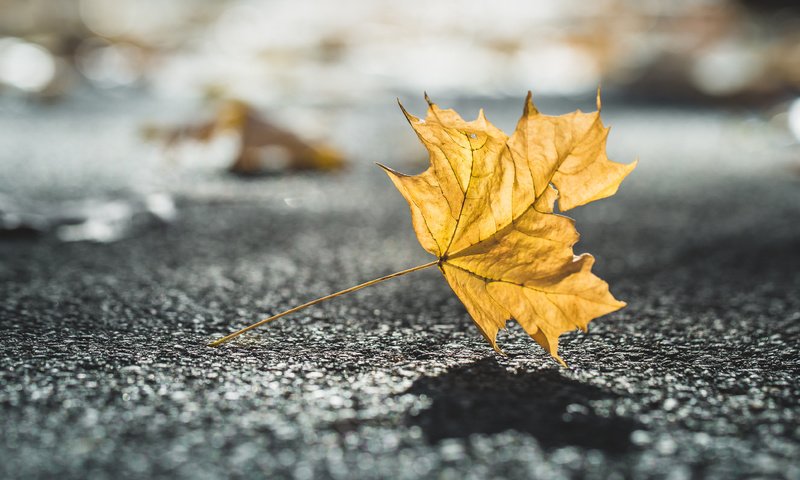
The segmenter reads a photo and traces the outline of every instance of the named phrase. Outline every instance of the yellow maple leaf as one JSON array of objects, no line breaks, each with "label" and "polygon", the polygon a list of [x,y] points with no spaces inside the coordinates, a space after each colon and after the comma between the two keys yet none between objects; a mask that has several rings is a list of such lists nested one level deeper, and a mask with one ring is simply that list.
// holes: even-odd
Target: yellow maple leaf
[{"label": "yellow maple leaf", "polygon": [[635,168],[636,162],[626,165],[610,161],[604,152],[608,133],[601,120],[599,90],[596,113],[575,112],[560,116],[540,115],[528,94],[522,117],[510,138],[486,120],[481,110],[477,119],[468,123],[452,110],[441,109],[427,98],[430,107],[424,121],[402,110],[430,155],[431,166],[420,175],[408,176],[381,165],[410,205],[413,225],[420,244],[438,260],[375,279],[305,303],[269,317],[209,343],[216,347],[250,330],[313,305],[418,270],[438,266],[486,339],[502,354],[496,342],[497,332],[513,318],[543,347],[564,366],[558,354],[558,336],[577,327],[585,331],[589,321],[626,306],[611,295],[607,284],[590,272],[594,259],[590,254],[574,255],[572,248],[579,236],[570,218],[554,213],[556,201],[561,212],[614,194],[622,180]]},{"label": "yellow maple leaf", "polygon": [[562,333],[579,328],[584,330],[592,319],[622,308],[625,304],[611,295],[605,282],[590,272],[594,259],[590,254],[575,256],[572,248],[579,238],[572,219],[554,213],[554,202],[564,211],[614,194],[622,180],[635,167],[636,162],[626,165],[610,161],[604,152],[608,133],[600,118],[600,101],[598,92],[598,111],[593,113],[575,112],[560,116],[541,115],[534,105],[529,91],[522,117],[511,138],[487,121],[482,110],[475,121],[466,122],[453,110],[441,109],[426,97],[430,106],[424,121],[403,110],[409,122],[430,154],[430,167],[420,175],[408,176],[382,166],[410,206],[414,229],[422,247],[438,258],[438,266],[484,336],[498,352],[497,333],[512,318],[559,362],[564,363],[558,354],[558,338]]}]

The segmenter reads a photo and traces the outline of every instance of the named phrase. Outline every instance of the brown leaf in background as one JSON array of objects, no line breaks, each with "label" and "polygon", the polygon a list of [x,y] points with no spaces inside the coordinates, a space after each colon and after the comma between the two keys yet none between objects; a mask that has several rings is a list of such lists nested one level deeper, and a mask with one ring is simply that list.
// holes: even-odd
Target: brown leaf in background
[{"label": "brown leaf in background", "polygon": [[340,169],[345,165],[344,159],[339,152],[328,146],[308,143],[289,131],[271,123],[245,102],[234,100],[222,102],[214,119],[207,122],[175,128],[145,127],[144,132],[145,137],[151,139],[161,139],[168,149],[188,139],[206,142],[220,135],[233,133],[239,137],[239,148],[229,168],[232,172],[251,175],[289,170],[319,170],[328,171]]}]

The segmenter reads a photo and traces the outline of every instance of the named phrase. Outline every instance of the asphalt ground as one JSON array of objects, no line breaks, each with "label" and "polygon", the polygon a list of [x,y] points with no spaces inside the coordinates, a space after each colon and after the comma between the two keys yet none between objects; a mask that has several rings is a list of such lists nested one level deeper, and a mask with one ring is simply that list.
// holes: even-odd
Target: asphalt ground
[{"label": "asphalt ground", "polygon": [[[570,212],[582,236],[575,251],[595,254],[597,272],[628,307],[591,323],[589,334],[569,333],[561,338],[561,354],[571,368],[561,368],[513,322],[498,340],[510,356],[500,358],[486,343],[436,269],[417,272],[311,308],[213,350],[206,342],[267,315],[331,292],[430,260],[415,240],[404,201],[372,161],[381,161],[413,174],[423,168],[424,151],[391,102],[329,113],[331,135],[352,161],[350,169],[338,174],[284,174],[245,179],[210,170],[163,169],[135,133],[137,124],[162,112],[162,105],[121,100],[85,104],[78,100],[57,106],[6,105],[0,112],[0,192],[16,200],[53,208],[74,197],[131,199],[156,190],[174,199],[177,215],[170,222],[143,220],[115,242],[63,242],[54,233],[6,232],[0,238],[0,477],[5,478],[348,478],[800,478],[800,345],[800,154],[797,146],[766,119],[741,111],[667,109],[605,103],[612,159],[641,162],[616,196]],[[488,118],[510,129],[521,107],[521,101],[485,103]],[[564,113],[576,105],[551,101],[549,112]],[[476,102],[455,100],[454,104],[474,115]],[[407,107],[419,113],[423,102],[413,98]]]}]

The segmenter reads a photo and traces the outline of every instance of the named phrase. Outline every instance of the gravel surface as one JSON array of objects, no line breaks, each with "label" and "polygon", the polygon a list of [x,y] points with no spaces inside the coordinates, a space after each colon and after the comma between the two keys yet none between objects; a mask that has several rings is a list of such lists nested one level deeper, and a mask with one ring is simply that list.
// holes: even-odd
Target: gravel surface
[{"label": "gravel surface", "polygon": [[[176,198],[177,216],[172,222],[150,222],[112,243],[60,242],[55,235],[5,234],[0,241],[0,478],[218,478],[223,476],[285,478],[800,478],[800,273],[800,179],[790,168],[799,151],[767,123],[744,114],[617,107],[607,101],[611,157],[623,162],[639,156],[640,165],[617,196],[573,211],[582,239],[575,250],[597,256],[596,271],[629,307],[591,323],[589,335],[573,332],[562,337],[561,354],[571,368],[561,368],[514,324],[498,340],[510,355],[502,358],[491,351],[437,270],[425,270],[316,306],[214,350],[206,342],[266,315],[365,280],[430,261],[415,240],[404,201],[371,161],[387,162],[409,173],[421,169],[422,150],[398,112],[389,104],[345,111],[329,126],[354,165],[338,175],[298,174],[244,180],[219,174],[180,173],[140,175],[146,150],[134,137],[136,123],[156,110],[78,104],[0,110],[0,186],[5,194],[55,202],[78,191],[85,195],[137,195],[154,189]],[[516,102],[487,105],[488,116],[509,129],[520,110]],[[553,103],[556,114],[574,108]],[[454,102],[472,112],[475,102]]]}]

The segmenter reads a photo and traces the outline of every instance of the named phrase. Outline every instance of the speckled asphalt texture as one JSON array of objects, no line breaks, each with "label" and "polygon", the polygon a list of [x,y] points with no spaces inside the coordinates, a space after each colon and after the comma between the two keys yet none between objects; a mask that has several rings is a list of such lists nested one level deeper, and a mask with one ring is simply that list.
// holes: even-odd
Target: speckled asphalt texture
[{"label": "speckled asphalt texture", "polygon": [[[592,323],[589,332],[563,335],[561,353],[571,368],[560,368],[513,322],[499,340],[510,356],[496,356],[474,327],[437,270],[420,271],[304,311],[215,350],[204,345],[212,338],[303,301],[430,260],[415,241],[404,201],[371,161],[382,161],[407,172],[419,171],[424,152],[389,100],[383,104],[344,111],[328,126],[354,165],[341,175],[295,174],[244,180],[218,173],[182,180],[179,171],[157,187],[176,197],[178,216],[171,224],[149,225],[114,243],[60,242],[51,235],[5,234],[0,241],[0,469],[1,478],[411,478],[479,479],[492,478],[800,478],[800,179],[795,172],[800,150],[770,123],[744,112],[663,110],[606,103],[611,157],[624,162],[639,156],[640,165],[617,196],[571,212],[583,237],[575,250],[597,256],[596,271],[629,307]],[[55,200],[72,194],[65,184],[92,195],[121,195],[136,191],[143,165],[134,126],[157,113],[159,105],[138,106],[112,101],[84,105],[76,102],[49,107],[28,106],[0,109],[0,186],[5,194]],[[509,129],[522,102],[484,102],[488,117]],[[549,111],[561,114],[575,105],[555,103]],[[473,115],[476,102],[450,102],[457,105]],[[418,113],[422,103],[414,98],[407,106]]]}]

